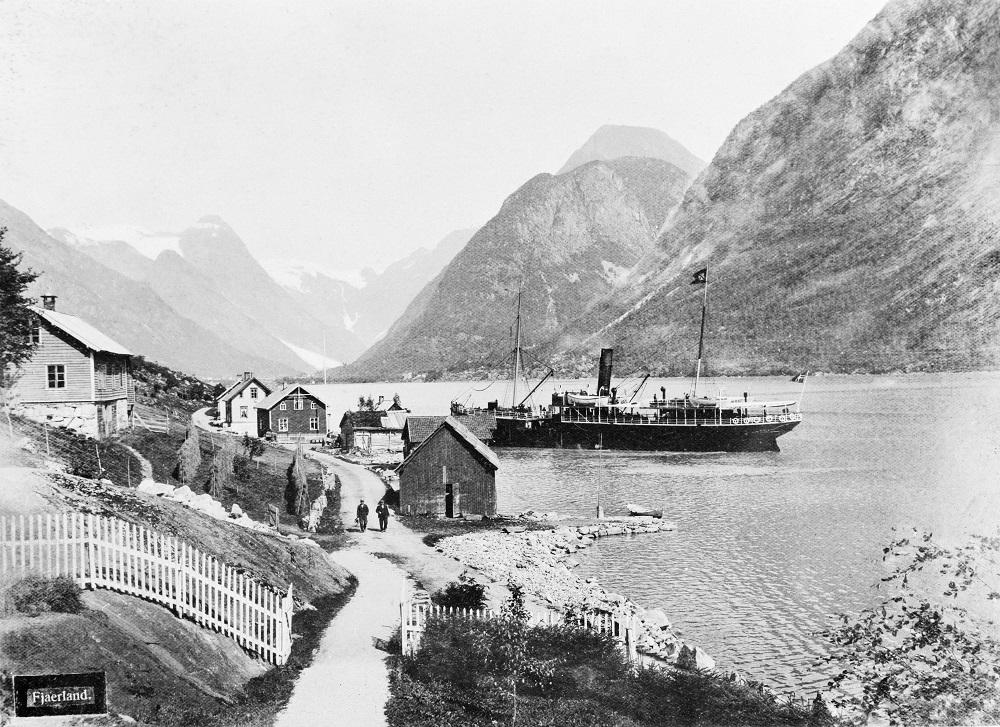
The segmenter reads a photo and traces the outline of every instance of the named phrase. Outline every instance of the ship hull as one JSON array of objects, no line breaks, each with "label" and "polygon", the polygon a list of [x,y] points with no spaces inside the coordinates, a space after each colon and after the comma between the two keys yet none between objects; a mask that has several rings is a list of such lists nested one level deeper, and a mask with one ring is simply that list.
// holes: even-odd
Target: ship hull
[{"label": "ship hull", "polygon": [[565,422],[555,418],[515,419],[498,416],[494,442],[496,446],[553,448],[597,448],[614,450],[661,451],[778,451],[777,438],[797,426],[800,420],[792,416],[774,417],[777,421],[742,424],[709,422],[697,424],[646,423],[636,424],[618,422],[576,421]]}]

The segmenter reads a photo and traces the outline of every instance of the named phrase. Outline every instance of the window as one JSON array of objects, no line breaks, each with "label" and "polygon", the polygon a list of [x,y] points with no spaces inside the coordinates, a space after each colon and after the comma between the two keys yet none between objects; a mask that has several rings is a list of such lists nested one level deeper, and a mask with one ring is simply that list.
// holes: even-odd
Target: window
[{"label": "window", "polygon": [[240,418],[248,418],[248,407],[246,406],[241,406],[240,409]]},{"label": "window", "polygon": [[286,401],[282,401],[279,406],[279,410],[283,411],[287,410],[287,403]]},{"label": "window", "polygon": [[313,401],[310,401],[310,409],[313,410],[317,410],[318,408],[317,402]]},{"label": "window", "polygon": [[65,388],[65,366],[61,364],[55,365],[47,365],[47,374],[48,388]]},{"label": "window", "polygon": [[251,387],[250,390],[250,398],[253,399],[257,399],[258,397],[258,389],[255,387]]},{"label": "window", "polygon": [[311,417],[309,420],[309,430],[314,432],[319,431],[319,417]]},{"label": "window", "polygon": [[29,341],[33,344],[38,344],[40,341],[40,324],[37,318],[33,318],[29,323]]},{"label": "window", "polygon": [[288,432],[288,418],[280,418],[277,420],[278,428],[278,432]]},{"label": "window", "polygon": [[296,410],[302,410],[304,407],[304,402],[303,397],[298,396],[293,399],[294,403],[294,407],[292,407]]}]

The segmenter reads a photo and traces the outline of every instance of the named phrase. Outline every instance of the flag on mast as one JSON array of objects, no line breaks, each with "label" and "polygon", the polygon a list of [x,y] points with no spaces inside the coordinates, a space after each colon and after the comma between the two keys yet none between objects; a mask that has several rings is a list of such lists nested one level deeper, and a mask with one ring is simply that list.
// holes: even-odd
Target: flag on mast
[{"label": "flag on mast", "polygon": [[707,267],[695,272],[691,284],[707,284]]},{"label": "flag on mast", "polygon": [[798,374],[792,377],[791,381],[795,383],[804,383],[804,382],[808,373],[807,371]]}]

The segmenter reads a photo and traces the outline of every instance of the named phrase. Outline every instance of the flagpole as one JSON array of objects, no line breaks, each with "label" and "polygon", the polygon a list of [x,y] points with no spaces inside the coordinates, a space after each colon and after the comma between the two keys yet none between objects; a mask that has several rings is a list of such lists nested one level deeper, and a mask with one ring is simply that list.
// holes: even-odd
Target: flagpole
[{"label": "flagpole", "polygon": [[707,290],[708,286],[707,275],[707,267],[706,269],[703,296],[703,304],[700,330],[698,356],[696,368],[696,375],[694,385],[692,391],[692,397],[696,395],[697,387],[699,382],[703,351],[703,344],[707,305]]},{"label": "flagpole", "polygon": [[802,381],[802,387],[800,393],[800,397],[798,403],[798,408],[801,413],[801,408],[802,402],[804,398],[804,392],[807,376],[808,378],[808,370],[803,374]]}]

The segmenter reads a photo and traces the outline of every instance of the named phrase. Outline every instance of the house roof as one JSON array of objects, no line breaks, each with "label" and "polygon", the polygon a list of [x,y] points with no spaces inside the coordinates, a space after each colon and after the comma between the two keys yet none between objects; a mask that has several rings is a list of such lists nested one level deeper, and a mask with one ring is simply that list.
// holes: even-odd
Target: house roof
[{"label": "house roof", "polygon": [[359,411],[346,411],[341,421],[342,426],[345,421],[349,421],[355,429],[360,428],[367,428],[378,429],[385,428],[382,423],[383,419],[388,416],[388,412],[379,410],[372,411],[368,410],[363,410]]},{"label": "house roof", "polygon": [[495,470],[499,468],[500,464],[497,455],[467,428],[454,417],[448,416],[436,427],[434,431],[423,440],[396,469],[401,469],[407,466],[431,440],[433,436],[443,429],[450,429],[457,438],[461,440]]},{"label": "house roof", "polygon": [[256,382],[261,388],[265,390],[265,397],[272,392],[273,388],[254,376],[249,379],[241,379],[224,391],[218,398],[218,400],[228,400],[236,396],[252,383]]},{"label": "house roof", "polygon": [[[468,429],[474,435],[485,442],[492,441],[495,435],[496,425],[495,415],[491,412],[474,412],[453,417]],[[411,445],[416,445],[423,441],[434,432],[447,416],[411,416],[407,417],[404,433]]]},{"label": "house roof", "polygon": [[49,323],[58,328],[91,350],[124,355],[133,355],[129,350],[78,317],[64,313],[37,307],[32,307],[33,311]]},{"label": "house roof", "polygon": [[301,390],[305,394],[314,398],[323,403],[325,409],[326,405],[322,398],[311,391],[304,385],[298,384],[291,387],[274,391],[260,402],[257,405],[258,409],[270,409],[272,408],[291,395],[297,390]]}]

